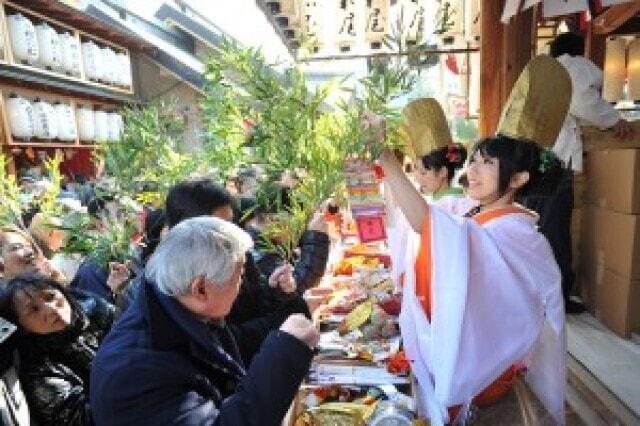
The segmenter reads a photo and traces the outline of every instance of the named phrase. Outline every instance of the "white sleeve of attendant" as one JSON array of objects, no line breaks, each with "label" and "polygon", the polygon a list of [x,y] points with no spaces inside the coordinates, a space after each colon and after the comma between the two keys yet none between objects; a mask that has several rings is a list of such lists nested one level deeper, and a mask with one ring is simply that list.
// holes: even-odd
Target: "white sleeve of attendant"
[{"label": "white sleeve of attendant", "polygon": [[452,215],[457,216],[462,216],[478,204],[477,202],[467,197],[457,196],[446,196],[441,199],[433,204],[442,210]]},{"label": "white sleeve of attendant", "polygon": [[393,226],[387,229],[387,239],[392,265],[391,272],[391,276],[396,286],[396,291],[400,291],[400,277],[405,271],[408,256],[411,256],[408,249],[409,240],[414,240],[414,236],[417,235],[408,222],[398,207],[395,207],[397,211],[393,222]]},{"label": "white sleeve of attendant", "polygon": [[603,74],[601,70],[588,60],[581,58],[573,58],[569,65],[565,65],[571,78],[573,89],[573,93],[569,113],[578,119],[579,121],[605,129],[613,126],[621,117],[618,111],[602,97],[601,90],[603,82]]},{"label": "white sleeve of attendant", "polygon": [[525,215],[512,215],[497,219],[483,227],[470,220],[455,218],[433,207],[432,212],[432,301],[433,305],[432,326],[432,355],[435,395],[440,402],[447,406],[468,402],[512,365],[525,359],[537,343],[545,322],[545,292],[553,288],[560,295],[560,275],[547,242]]}]

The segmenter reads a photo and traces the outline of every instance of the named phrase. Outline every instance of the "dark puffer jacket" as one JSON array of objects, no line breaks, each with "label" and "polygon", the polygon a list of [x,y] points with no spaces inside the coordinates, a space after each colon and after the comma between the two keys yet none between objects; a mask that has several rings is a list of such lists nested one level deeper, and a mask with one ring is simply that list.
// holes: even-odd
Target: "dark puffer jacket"
[{"label": "dark puffer jacket", "polygon": [[92,369],[91,405],[97,426],[148,425],[238,425],[273,426],[280,425],[311,363],[313,353],[306,345],[287,333],[277,330],[271,331],[246,369],[240,357],[241,345],[224,322],[205,322],[189,311],[173,298],[163,294],[152,283],[143,282],[135,299],[103,343],[96,356]]},{"label": "dark puffer jacket", "polygon": [[102,299],[87,292],[71,289],[68,293],[73,312],[72,325],[64,331],[47,335],[22,334],[18,340],[20,356],[20,379],[25,392],[32,416],[38,425],[93,425],[89,405],[89,385],[90,367],[99,344],[110,329],[116,315],[116,308]]},{"label": "dark puffer jacket", "polygon": [[115,305],[115,298],[107,283],[109,272],[108,268],[102,266],[88,257],[81,265],[69,286],[77,289],[91,292],[101,297],[108,302]]},{"label": "dark puffer jacket", "polygon": [[286,294],[279,290],[269,287],[267,278],[261,274],[250,253],[246,258],[243,280],[239,294],[232,307],[231,311],[226,319],[238,344],[242,358],[246,365],[250,364],[254,353],[256,353],[270,331],[278,329],[290,314],[300,313],[311,318],[308,306],[299,293]]},{"label": "dark puffer jacket", "polygon": [[[312,318],[305,300],[298,293],[286,294],[279,290],[269,287],[267,278],[263,276],[255,264],[252,256],[249,252],[246,257],[245,268],[239,293],[226,320],[239,346],[242,360],[248,365],[270,331],[278,329],[287,317],[292,314],[299,313],[303,314],[308,318]],[[130,306],[144,284],[144,270],[131,283],[124,294],[122,307],[123,312]]]},{"label": "dark puffer jacket", "polygon": [[[303,234],[299,243],[299,256],[295,259],[293,275],[297,284],[298,291],[301,295],[307,289],[314,287],[318,284],[324,275],[329,255],[330,241],[328,235],[322,232],[306,230]],[[254,248],[252,252],[256,263],[259,269],[265,276],[269,277],[279,266],[283,265],[285,261],[279,253],[272,252],[268,251],[263,248],[264,244],[260,232],[253,228],[247,229],[254,240]]]}]

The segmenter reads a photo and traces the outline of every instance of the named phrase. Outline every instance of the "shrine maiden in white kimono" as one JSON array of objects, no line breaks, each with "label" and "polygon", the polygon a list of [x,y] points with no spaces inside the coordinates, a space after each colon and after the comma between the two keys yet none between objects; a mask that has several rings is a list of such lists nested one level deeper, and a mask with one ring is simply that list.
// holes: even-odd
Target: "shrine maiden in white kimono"
[{"label": "shrine maiden in white kimono", "polygon": [[[390,189],[385,184],[384,188],[387,216],[386,225],[387,239],[392,265],[391,275],[396,287],[396,291],[400,291],[403,285],[406,268],[414,269],[415,264],[415,258],[420,242],[420,236],[412,228],[404,216],[400,208],[396,205],[390,193]],[[424,196],[425,200],[436,205],[449,203],[449,198],[464,198],[463,193],[451,192],[437,197],[428,195]],[[408,255],[408,253],[413,253],[413,255]]]},{"label": "shrine maiden in white kimono", "polygon": [[[428,205],[424,223],[411,223],[390,204],[390,228],[409,229],[404,235],[391,235],[390,247],[399,273],[404,274],[400,325],[404,348],[419,386],[419,404],[433,425],[441,425],[461,418],[472,401],[479,404],[478,397],[499,395],[518,377],[514,372],[524,367],[526,382],[558,424],[564,424],[565,353],[564,306],[560,285],[561,275],[550,246],[536,226],[537,215],[510,201],[492,208],[478,208],[478,202],[468,198],[450,197],[440,202]],[[540,56],[531,60],[514,86],[498,127],[500,134],[524,141],[535,141],[539,147],[550,146],[556,140],[569,107],[571,95],[571,81],[563,67],[552,58]],[[386,184],[401,191],[405,190],[407,181],[394,157],[387,152],[382,163],[388,176]],[[424,123],[434,113],[419,115],[410,110],[406,121],[414,126],[416,135],[431,131]],[[408,209],[418,201],[405,193],[400,193]],[[421,236],[414,232],[416,225],[421,228]],[[408,141],[415,147],[415,136]]]},{"label": "shrine maiden in white kimono", "polygon": [[[508,208],[482,213],[473,219],[460,217],[476,205],[471,199],[451,197],[431,207],[430,223],[426,223],[419,244],[429,254],[419,256],[416,244],[407,243],[402,309],[400,320],[404,348],[420,387],[421,403],[434,426],[448,422],[448,408],[459,405],[467,408],[471,400],[514,364],[523,363],[527,370],[525,377],[529,385],[558,423],[564,422],[565,345],[563,300],[560,291],[560,274],[547,240],[536,229],[536,215],[522,208]],[[426,266],[430,273],[427,294],[419,289],[420,283],[416,281],[416,270]],[[425,304],[424,298],[430,294],[430,301]]]}]

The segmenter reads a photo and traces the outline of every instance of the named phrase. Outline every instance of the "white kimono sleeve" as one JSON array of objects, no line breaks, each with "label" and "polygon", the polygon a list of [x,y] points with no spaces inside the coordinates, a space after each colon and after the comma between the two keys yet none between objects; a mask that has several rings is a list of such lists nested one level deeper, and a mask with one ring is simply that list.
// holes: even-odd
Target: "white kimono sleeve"
[{"label": "white kimono sleeve", "polygon": [[[394,282],[397,291],[400,291],[402,283],[402,277],[405,271],[405,265],[408,257],[415,256],[419,239],[404,216],[401,210],[396,204],[388,186],[385,183],[384,192],[387,218],[386,223],[387,241],[392,264],[391,277]],[[415,247],[415,249],[410,249],[409,240],[411,240],[411,247]]]},{"label": "white kimono sleeve", "polygon": [[[548,243],[535,227],[533,219],[524,214],[512,214],[496,219],[482,227],[472,220],[452,216],[434,206],[431,210],[431,286],[432,318],[428,321],[415,294],[415,273],[407,274],[400,324],[408,358],[413,361],[413,370],[419,382],[424,400],[421,405],[426,408],[433,424],[442,424],[447,421],[447,408],[461,404],[465,406],[513,364],[525,360],[540,362],[541,357],[534,355],[542,340],[550,342],[552,357],[542,357],[557,370],[563,369],[562,346],[564,324],[562,318],[553,318],[555,325],[549,327],[556,340],[543,336],[548,304],[556,303],[560,292],[560,274]],[[545,391],[552,389],[557,393],[546,398],[554,401],[563,400],[562,388],[554,384],[544,383]],[[563,412],[552,413],[558,422],[563,422]],[[547,372],[549,366],[535,366]]]},{"label": "white kimono sleeve", "polygon": [[[396,204],[387,186],[385,184],[385,195],[387,210],[387,238],[390,254],[392,261],[392,268],[391,277],[396,285],[396,289],[400,290],[402,277],[408,269],[414,268],[416,258],[420,242],[420,238],[419,234],[415,232],[400,209]],[[446,196],[433,204],[454,215],[463,215],[478,203],[465,197],[457,196]]]},{"label": "white kimono sleeve", "polygon": [[573,91],[569,111],[569,113],[580,122],[592,125],[605,129],[613,126],[621,117],[619,112],[608,102],[602,97],[603,73],[597,66],[587,59],[583,57],[572,57],[568,56],[562,56],[558,59],[565,67],[571,79],[572,87]]}]

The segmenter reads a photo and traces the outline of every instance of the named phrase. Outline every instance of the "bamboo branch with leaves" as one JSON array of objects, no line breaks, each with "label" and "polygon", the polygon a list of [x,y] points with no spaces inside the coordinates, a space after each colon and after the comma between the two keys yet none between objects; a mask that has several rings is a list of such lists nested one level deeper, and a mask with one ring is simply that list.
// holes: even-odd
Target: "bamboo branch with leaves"
[{"label": "bamboo branch with leaves", "polygon": [[2,201],[0,204],[0,226],[17,226],[24,230],[25,228],[22,218],[23,213],[27,208],[14,174],[10,174],[6,172],[6,168],[7,160],[4,155],[0,153],[0,198]]},{"label": "bamboo branch with leaves", "polygon": [[97,155],[104,160],[106,177],[112,179],[116,185],[116,192],[125,194],[146,204],[159,205],[163,203],[169,189],[175,184],[197,171],[201,164],[195,156],[185,150],[181,138],[184,126],[173,107],[165,104],[152,104],[144,107],[128,107],[123,112],[125,126],[121,138],[117,143],[102,143]]},{"label": "bamboo branch with leaves", "polygon": [[[289,207],[277,206],[277,218],[265,231],[264,243],[270,250],[279,252],[287,259],[291,260],[293,252],[313,213],[324,199],[330,196],[341,179],[343,153],[334,143],[340,131],[336,127],[337,117],[327,111],[326,103],[334,84],[322,86],[310,92],[304,75],[298,68],[289,68],[278,74],[257,49],[243,48],[227,41],[218,54],[207,63],[207,86],[201,109],[210,116],[205,116],[208,138],[205,150],[211,151],[208,156],[223,172],[220,177],[224,180],[226,173],[251,161],[259,165],[266,173],[266,182],[258,191],[258,203],[264,205],[274,198],[273,185],[287,171],[303,170],[305,177],[300,184],[291,189],[289,195],[290,203]],[[245,130],[242,125],[245,120],[255,123],[249,138],[245,137]],[[251,159],[245,154],[247,146],[252,149]],[[279,244],[272,243],[277,235]]]},{"label": "bamboo branch with leaves", "polygon": [[44,192],[34,199],[34,204],[43,215],[48,218],[59,217],[63,215],[63,209],[61,204],[57,202],[59,196],[61,191],[62,179],[60,168],[63,158],[61,152],[56,152],[54,156],[44,160],[43,164],[48,183]]},{"label": "bamboo branch with leaves", "polygon": [[[206,157],[217,165],[220,179],[226,179],[232,171],[250,161],[259,164],[266,173],[267,181],[258,192],[258,202],[263,205],[273,198],[272,182],[277,182],[285,171],[303,170],[305,178],[289,191],[290,207],[277,206],[276,218],[264,233],[266,237],[264,243],[270,250],[279,252],[287,259],[291,260],[295,248],[311,217],[322,201],[331,196],[342,182],[342,171],[347,158],[376,159],[381,148],[365,142],[369,136],[361,128],[361,120],[365,112],[370,111],[385,117],[387,124],[386,146],[400,147],[399,129],[400,109],[392,106],[392,102],[410,91],[414,82],[409,69],[399,58],[392,64],[377,63],[371,74],[359,81],[364,93],[357,96],[355,89],[350,102],[341,104],[337,111],[326,105],[331,93],[344,83],[334,81],[310,91],[304,74],[295,66],[277,74],[258,49],[244,48],[226,41],[219,52],[207,62],[206,75],[207,85],[201,106],[205,116],[206,133],[205,144]],[[250,138],[246,137],[243,125],[247,121],[254,123]],[[386,41],[400,45],[404,42],[401,36]],[[251,159],[245,152],[248,146],[252,151]],[[272,243],[277,235],[278,243]]]},{"label": "bamboo branch with leaves", "polygon": [[90,216],[83,212],[74,212],[65,216],[60,224],[53,227],[65,231],[66,236],[64,245],[60,252],[68,254],[79,254],[90,259],[101,267],[107,268],[110,262],[124,263],[134,257],[131,248],[132,240],[137,231],[136,212],[125,209],[120,217],[104,216],[101,220],[100,229],[96,228]]},{"label": "bamboo branch with leaves", "polygon": [[[373,62],[371,73],[358,81],[363,92],[359,93],[354,89],[348,89],[352,94],[351,100],[339,103],[339,107],[345,118],[341,140],[348,158],[354,158],[372,162],[376,160],[384,148],[401,149],[403,145],[399,134],[401,111],[400,105],[394,106],[394,102],[410,93],[416,81],[405,59],[400,55],[390,60],[377,60]],[[362,118],[367,111],[385,118],[386,126],[386,137],[383,144],[369,144],[368,141],[376,136],[373,129],[363,129]],[[391,33],[384,38],[385,45],[394,51],[401,52],[406,43],[402,21],[401,17]]]}]

